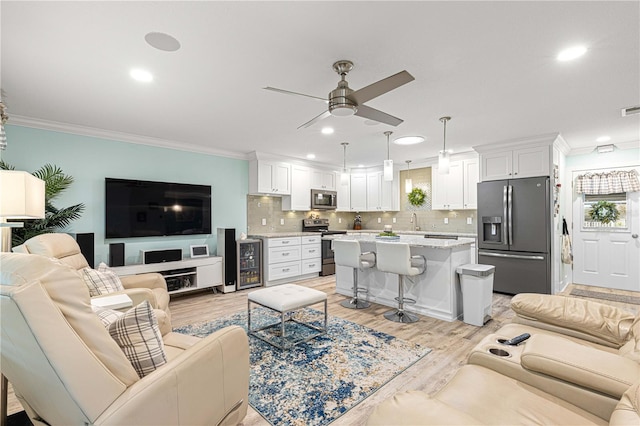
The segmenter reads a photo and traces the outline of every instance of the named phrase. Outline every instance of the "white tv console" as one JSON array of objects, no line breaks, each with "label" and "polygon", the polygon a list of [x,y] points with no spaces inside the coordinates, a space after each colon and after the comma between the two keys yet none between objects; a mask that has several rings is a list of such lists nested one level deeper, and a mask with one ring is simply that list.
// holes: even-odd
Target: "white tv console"
[{"label": "white tv console", "polygon": [[122,276],[132,275],[155,272],[160,273],[165,277],[169,293],[173,294],[214,287],[219,286],[223,286],[222,271],[222,257],[216,256],[193,258],[186,258],[181,261],[166,262],[149,264],[137,264],[111,268],[117,275]]}]

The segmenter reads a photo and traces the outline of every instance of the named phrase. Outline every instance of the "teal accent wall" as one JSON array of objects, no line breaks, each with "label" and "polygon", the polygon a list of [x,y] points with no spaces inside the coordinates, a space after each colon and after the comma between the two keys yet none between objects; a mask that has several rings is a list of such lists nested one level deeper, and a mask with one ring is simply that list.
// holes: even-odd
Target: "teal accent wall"
[{"label": "teal accent wall", "polygon": [[[207,244],[211,254],[215,254],[217,247],[217,228],[235,228],[237,235],[247,230],[248,161],[217,156],[123,142],[105,139],[11,125],[6,125],[6,132],[8,145],[6,151],[0,151],[2,159],[17,169],[32,172],[47,163],[59,166],[76,180],[69,189],[53,202],[55,206],[64,207],[84,202],[86,208],[82,216],[62,232],[77,233],[93,232],[95,236],[96,265],[100,262],[108,263],[108,243],[125,242],[125,264],[140,263],[140,250],[181,248],[185,257],[189,255],[189,246],[195,244]],[[105,240],[104,177],[212,185],[212,235],[156,237]]]}]

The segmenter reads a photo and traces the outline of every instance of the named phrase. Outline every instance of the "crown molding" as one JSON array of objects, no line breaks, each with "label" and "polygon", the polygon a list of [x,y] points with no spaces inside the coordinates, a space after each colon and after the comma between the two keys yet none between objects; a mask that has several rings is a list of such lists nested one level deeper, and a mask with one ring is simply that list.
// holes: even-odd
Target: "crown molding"
[{"label": "crown molding", "polygon": [[248,154],[223,150],[182,142],[125,133],[78,125],[34,118],[16,115],[12,115],[9,122],[6,124],[17,126],[26,127],[85,136],[136,144],[211,155],[236,159],[247,160],[250,158]]},{"label": "crown molding", "polygon": [[493,143],[485,144],[472,147],[475,151],[482,154],[483,153],[490,152],[495,150],[508,149],[531,146],[550,146],[560,139],[564,142],[559,133],[550,133],[546,134],[516,139],[505,140]]}]

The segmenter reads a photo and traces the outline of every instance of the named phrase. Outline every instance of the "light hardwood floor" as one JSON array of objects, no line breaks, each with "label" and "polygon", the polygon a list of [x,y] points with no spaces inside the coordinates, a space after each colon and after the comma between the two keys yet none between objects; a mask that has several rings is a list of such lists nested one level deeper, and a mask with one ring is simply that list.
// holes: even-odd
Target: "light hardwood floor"
[{"label": "light hardwood floor", "polygon": [[[346,298],[335,292],[335,276],[316,278],[295,283],[327,292],[329,314],[393,335],[399,338],[424,345],[432,349],[432,352],[391,381],[375,393],[334,422],[335,425],[349,425],[364,424],[370,413],[376,405],[400,391],[409,390],[421,390],[431,394],[436,392],[445,385],[461,366],[465,364],[467,355],[476,344],[485,336],[494,332],[503,325],[510,322],[513,314],[509,308],[510,296],[495,293],[493,301],[493,319],[482,327],[476,327],[460,321],[448,322],[421,316],[419,322],[412,324],[399,324],[388,321],[381,315],[390,308],[375,304],[364,310],[354,310],[343,308],[339,303]],[[171,298],[170,306],[174,327],[203,322],[245,310],[247,306],[247,294],[256,289],[250,289],[233,293],[221,294],[213,294],[209,291]],[[242,424],[248,426],[269,424],[249,406],[249,412]],[[578,288],[623,294],[638,294],[631,292],[625,292],[582,286],[569,285],[563,293],[568,295],[572,288]],[[10,392],[8,408],[9,414],[23,409]],[[612,304],[638,313],[639,306],[593,299],[599,302]]]}]

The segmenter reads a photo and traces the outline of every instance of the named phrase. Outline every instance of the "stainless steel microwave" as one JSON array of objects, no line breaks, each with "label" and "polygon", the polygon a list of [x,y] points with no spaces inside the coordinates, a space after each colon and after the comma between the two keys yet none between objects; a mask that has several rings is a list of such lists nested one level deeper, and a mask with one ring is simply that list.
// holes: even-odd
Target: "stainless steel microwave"
[{"label": "stainless steel microwave", "polygon": [[334,210],[337,208],[337,192],[333,191],[319,190],[311,189],[311,209]]}]

